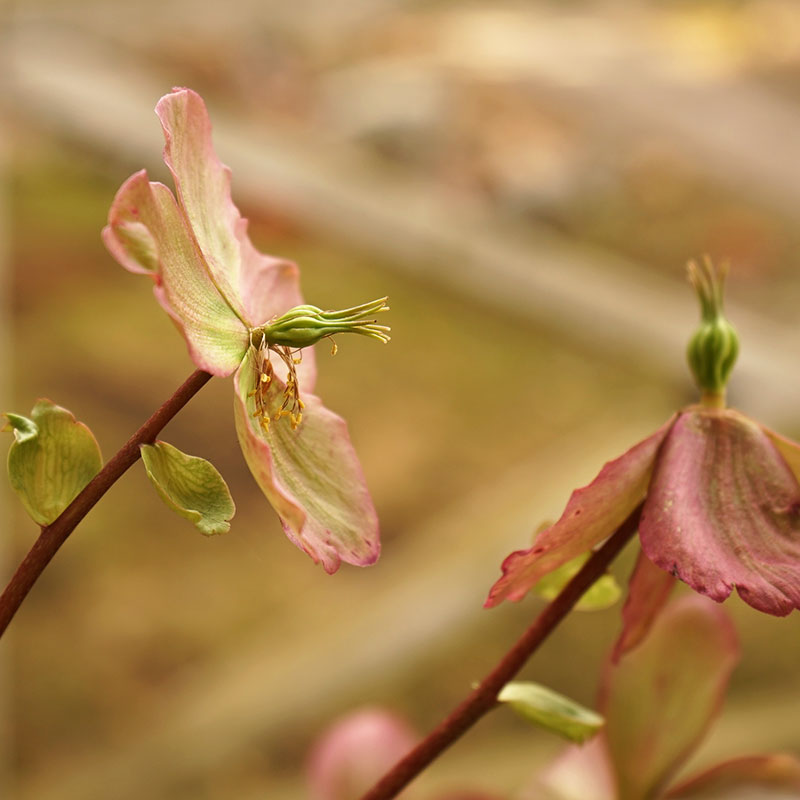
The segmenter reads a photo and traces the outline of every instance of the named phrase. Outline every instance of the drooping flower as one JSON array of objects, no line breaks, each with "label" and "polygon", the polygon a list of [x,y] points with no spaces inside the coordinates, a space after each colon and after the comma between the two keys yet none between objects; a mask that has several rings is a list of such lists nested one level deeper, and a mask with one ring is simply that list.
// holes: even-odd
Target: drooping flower
[{"label": "drooping flower", "polygon": [[626,608],[626,646],[632,646],[645,632],[676,576],[700,593],[721,603],[735,587],[742,599],[756,609],[782,617],[800,604],[800,446],[724,405],[725,386],[738,348],[735,331],[722,313],[722,291],[725,273],[706,260],[702,265],[689,264],[690,277],[701,300],[702,323],[689,345],[688,358],[702,395],[700,403],[683,409],[647,438],[602,468],[595,480],[572,494],[560,519],[538,535],[531,548],[509,554],[502,566],[503,575],[491,589],[485,605],[493,607],[505,599],[520,600],[543,576],[607,538],[642,503],[639,534],[643,555],[638,561]]},{"label": "drooping flower", "polygon": [[618,662],[610,658],[602,676],[598,706],[606,719],[605,729],[585,747],[570,747],[538,777],[525,798],[541,800],[723,800],[742,798],[785,800],[800,798],[800,761],[794,756],[778,754],[741,757],[720,764],[676,784],[673,777],[698,746],[721,708],[730,675],[739,657],[735,631],[723,609],[698,596],[686,595],[666,607],[639,648]]},{"label": "drooping flower", "polygon": [[102,240],[122,267],[153,279],[155,296],[185,337],[191,358],[199,368],[219,377],[234,374],[236,431],[245,458],[254,477],[277,512],[288,537],[332,574],[342,561],[358,565],[374,564],[380,549],[376,513],[343,420],[325,408],[313,394],[315,368],[312,350],[300,350],[339,333],[352,332],[386,342],[388,328],[375,324],[374,315],[387,308],[385,298],[346,310],[328,312],[302,303],[296,265],[258,252],[247,235],[247,224],[230,198],[230,170],[219,161],[213,148],[210,121],[202,97],[188,89],[175,89],[158,102],[156,109],[165,137],[164,159],[174,179],[176,194],[161,183],[150,181],[145,170],[135,173],[122,185],[113,202]]}]

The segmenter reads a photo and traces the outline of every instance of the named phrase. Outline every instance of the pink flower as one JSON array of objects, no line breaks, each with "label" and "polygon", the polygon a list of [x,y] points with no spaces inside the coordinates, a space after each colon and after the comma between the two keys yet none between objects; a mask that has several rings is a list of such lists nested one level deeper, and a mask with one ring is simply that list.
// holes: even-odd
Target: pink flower
[{"label": "pink flower", "polygon": [[277,512],[288,537],[332,574],[342,561],[362,566],[376,562],[380,548],[376,513],[343,420],[325,408],[312,393],[316,372],[311,349],[300,360],[297,349],[342,332],[356,332],[385,342],[387,329],[365,318],[385,308],[385,299],[337,313],[302,304],[296,265],[257,252],[247,234],[247,223],[230,199],[230,170],[219,162],[212,145],[210,121],[202,97],[189,89],[176,89],[158,102],[156,109],[166,140],[164,159],[174,178],[176,194],[163,184],[149,181],[145,170],[135,173],[122,185],[113,202],[102,239],[113,256],[125,269],[151,277],[156,297],[185,338],[191,358],[199,368],[221,377],[234,374],[234,412],[238,439],[253,476]]},{"label": "pink flower", "polygon": [[724,386],[736,352],[735,333],[722,315],[721,296],[723,275],[707,263],[701,268],[694,265],[692,275],[701,298],[704,322],[690,345],[690,362],[703,394],[702,403],[682,410],[646,439],[604,466],[594,481],[573,493],[559,521],[539,534],[531,548],[510,554],[502,564],[503,575],[493,586],[485,605],[493,607],[505,599],[520,600],[541,577],[606,539],[641,504],[639,536],[644,557],[639,559],[626,610],[629,637],[641,636],[667,594],[674,575],[699,592],[721,603],[735,588],[746,603],[771,615],[786,615],[800,603],[800,447],[734,410],[723,408]]},{"label": "pink flower", "polygon": [[417,735],[404,720],[391,712],[380,708],[364,708],[346,715],[329,728],[315,745],[309,760],[308,774],[312,800],[355,800],[364,793],[387,771],[416,744]]},{"label": "pink flower", "polygon": [[606,717],[606,727],[588,746],[568,748],[536,781],[524,797],[539,800],[612,800],[721,798],[800,798],[800,760],[785,754],[751,756],[730,760],[676,784],[673,776],[697,748],[720,709],[731,673],[738,659],[738,646],[733,626],[722,609],[697,596],[688,595],[667,606],[640,647],[618,663],[608,661],[601,682],[598,710]]}]

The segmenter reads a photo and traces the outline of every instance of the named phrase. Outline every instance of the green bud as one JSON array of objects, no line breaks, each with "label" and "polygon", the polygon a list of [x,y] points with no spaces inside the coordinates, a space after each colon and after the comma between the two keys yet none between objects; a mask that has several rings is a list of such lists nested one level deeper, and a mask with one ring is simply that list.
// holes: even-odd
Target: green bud
[{"label": "green bud", "polygon": [[727,266],[716,268],[708,257],[699,265],[693,261],[688,264],[688,277],[698,295],[701,307],[701,324],[690,340],[687,350],[687,358],[696,382],[706,400],[721,404],[729,377],[736,360],[739,348],[738,337],[734,328],[723,314],[723,298],[724,282],[727,275]]},{"label": "green bud", "polygon": [[254,347],[270,346],[296,348],[304,348],[341,333],[356,333],[385,343],[389,341],[389,327],[377,324],[373,317],[378,313],[389,310],[386,297],[365,304],[340,311],[325,311],[312,305],[303,305],[295,307],[269,323],[251,331],[251,342]]}]

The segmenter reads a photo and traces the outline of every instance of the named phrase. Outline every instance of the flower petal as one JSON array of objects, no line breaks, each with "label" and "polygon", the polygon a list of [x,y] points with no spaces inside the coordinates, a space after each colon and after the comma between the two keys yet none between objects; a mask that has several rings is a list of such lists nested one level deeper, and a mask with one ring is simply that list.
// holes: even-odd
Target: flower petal
[{"label": "flower petal", "polygon": [[386,710],[375,708],[365,708],[349,714],[338,721],[327,731],[315,746],[309,761],[309,786],[313,800],[351,800],[362,795],[390,768],[415,745],[418,737],[404,720]]},{"label": "flower petal", "polygon": [[762,430],[772,442],[794,474],[796,479],[800,482],[800,445],[793,441],[761,425]]},{"label": "flower petal", "polygon": [[109,223],[103,231],[103,240],[111,253],[123,266],[132,271],[151,274],[155,282],[155,293],[181,329],[194,362],[198,367],[218,376],[230,375],[241,362],[248,345],[248,334],[245,325],[225,300],[211,279],[204,261],[170,190],[161,183],[150,183],[144,169],[130,177],[117,192],[109,213]]},{"label": "flower petal", "polygon": [[287,419],[273,419],[282,399],[283,384],[276,375],[269,386],[267,408],[273,418],[267,433],[255,420],[255,403],[253,395],[258,375],[254,365],[254,352],[252,348],[235,377],[235,417],[237,433],[244,456],[257,482],[279,515],[287,536],[317,562],[321,562],[328,573],[336,572],[341,561],[361,566],[372,564],[377,560],[380,550],[377,516],[343,420],[325,408],[317,397],[306,393],[302,394],[305,407],[301,424],[293,431]]},{"label": "flower petal", "polygon": [[614,787],[614,782],[603,741],[599,736],[586,745],[569,747],[542,773],[535,780],[528,793],[523,794],[525,800],[618,800]]},{"label": "flower petal", "polygon": [[787,800],[800,797],[800,759],[787,753],[739,758],[720,764],[693,778],[669,791],[666,797],[676,800],[743,800]]},{"label": "flower petal", "polygon": [[607,663],[599,705],[606,718],[605,738],[618,783],[619,798],[654,798],[701,740],[722,702],[730,674],[738,659],[738,647],[733,626],[722,608],[694,595],[685,595],[667,607],[654,624],[651,633],[637,649],[629,653],[617,664]]},{"label": "flower petal", "polygon": [[274,316],[302,303],[299,290],[297,269],[294,264],[260,254],[252,245],[247,234],[247,222],[232,202],[230,189],[231,177],[229,168],[220,162],[213,147],[210,119],[203,99],[192,90],[179,88],[162,98],[155,108],[165,135],[164,159],[174,178],[179,201],[185,212],[198,245],[207,263],[214,282],[232,307],[252,327],[262,324]]},{"label": "flower petal", "polygon": [[736,411],[693,408],[682,413],[661,449],[640,524],[640,537],[644,551],[655,564],[682,579],[696,591],[719,602],[726,599],[735,585],[744,602],[768,614],[783,615],[800,606],[800,485],[778,450],[759,426]]},{"label": "flower petal", "polygon": [[629,582],[628,595],[622,611],[623,628],[613,650],[612,660],[616,663],[623,654],[637,646],[646,636],[659,612],[667,601],[675,583],[675,578],[670,574],[656,567],[641,550]]},{"label": "flower petal", "polygon": [[658,450],[675,420],[674,415],[652,435],[634,446],[618,458],[605,464],[596,478],[588,485],[573,492],[561,517],[556,523],[539,534],[530,549],[511,553],[502,564],[503,576],[493,585],[484,607],[492,607],[507,599],[519,601],[542,577],[611,535],[644,498]]}]

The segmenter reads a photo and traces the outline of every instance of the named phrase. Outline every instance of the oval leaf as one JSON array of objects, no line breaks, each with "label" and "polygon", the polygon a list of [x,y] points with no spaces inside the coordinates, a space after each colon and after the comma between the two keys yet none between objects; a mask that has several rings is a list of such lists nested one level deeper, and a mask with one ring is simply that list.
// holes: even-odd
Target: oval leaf
[{"label": "oval leaf", "polygon": [[523,718],[573,742],[584,742],[596,734],[604,724],[603,717],[566,697],[538,684],[530,682],[510,682],[499,692],[497,700],[508,704]]},{"label": "oval leaf", "polygon": [[[547,601],[553,600],[579,571],[592,553],[588,552],[573,559],[559,567],[541,579],[533,588],[533,592]],[[575,606],[575,610],[589,611],[606,609],[615,604],[621,595],[621,589],[612,574],[605,574],[594,583],[581,598]]]},{"label": "oval leaf", "polygon": [[10,483],[28,513],[37,524],[44,526],[53,522],[102,467],[102,457],[97,443],[91,431],[68,411],[46,399],[40,399],[36,403],[29,418],[9,413],[4,415],[7,421],[4,430],[13,429],[15,439],[9,450],[7,463]]},{"label": "oval leaf", "polygon": [[211,463],[201,458],[187,455],[168,443],[160,441],[152,445],[141,445],[142,459],[148,476],[165,503],[177,513],[190,521],[206,536],[227,532],[230,527],[229,521],[235,513],[235,506],[227,485],[221,475]]}]

